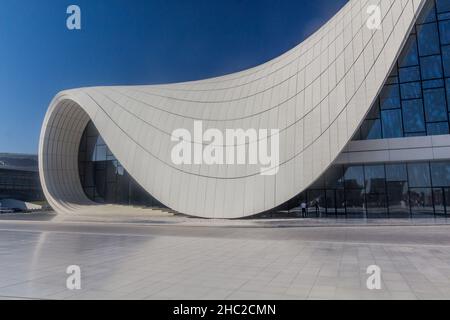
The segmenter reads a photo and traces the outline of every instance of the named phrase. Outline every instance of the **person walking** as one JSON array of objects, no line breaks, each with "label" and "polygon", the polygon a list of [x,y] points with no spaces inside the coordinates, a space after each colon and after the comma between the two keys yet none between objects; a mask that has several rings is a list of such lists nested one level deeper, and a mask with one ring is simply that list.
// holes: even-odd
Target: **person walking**
[{"label": "person walking", "polygon": [[316,216],[319,216],[320,211],[320,207],[319,202],[320,201],[316,200],[314,205],[315,207]]},{"label": "person walking", "polygon": [[301,204],[302,217],[305,218],[307,217],[307,206],[305,202],[303,201]]}]

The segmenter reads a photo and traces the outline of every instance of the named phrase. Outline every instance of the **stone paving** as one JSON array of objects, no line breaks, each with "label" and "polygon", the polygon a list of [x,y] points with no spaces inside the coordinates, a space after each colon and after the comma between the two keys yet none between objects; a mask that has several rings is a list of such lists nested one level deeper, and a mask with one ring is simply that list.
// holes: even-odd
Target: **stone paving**
[{"label": "stone paving", "polygon": [[[94,223],[76,224],[53,222],[0,221],[0,299],[24,298],[33,299],[233,299],[237,300],[256,299],[450,299],[450,226],[383,227],[371,226],[364,230],[359,227],[333,228],[276,228],[266,229],[206,228],[172,227],[134,227],[116,225],[115,228]],[[70,265],[80,265],[82,274],[82,290],[71,291],[66,288],[66,268]],[[367,267],[374,264],[382,269],[382,290],[371,290],[366,287]],[[386,234],[391,232],[399,236],[386,239]]]}]

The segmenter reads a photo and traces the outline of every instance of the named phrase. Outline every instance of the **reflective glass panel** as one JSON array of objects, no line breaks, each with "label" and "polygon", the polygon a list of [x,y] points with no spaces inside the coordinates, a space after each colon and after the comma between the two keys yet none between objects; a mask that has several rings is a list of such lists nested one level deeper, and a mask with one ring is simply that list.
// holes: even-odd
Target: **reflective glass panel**
[{"label": "reflective glass panel", "polygon": [[416,215],[425,216],[434,216],[433,199],[432,188],[410,188],[410,196],[411,212]]},{"label": "reflective glass panel", "polygon": [[450,162],[448,161],[444,161],[442,162],[432,162],[431,165],[431,170],[432,182],[434,187],[450,187]]},{"label": "reflective glass panel", "polygon": [[405,132],[423,132],[426,130],[425,125],[424,113],[423,108],[423,103],[421,99],[415,100],[406,100],[402,102],[403,112],[403,116],[404,128]]},{"label": "reflective glass panel", "polygon": [[441,78],[443,77],[442,68],[441,57],[440,55],[436,55],[434,56],[422,57],[421,60],[421,66],[422,80],[425,80]]},{"label": "reflective glass panel", "polygon": [[388,211],[387,204],[387,199],[385,194],[366,194],[367,210],[367,211],[368,218],[387,218]]},{"label": "reflective glass panel", "polygon": [[444,73],[445,77],[450,77],[450,46],[446,46],[442,47],[442,60],[444,69]]},{"label": "reflective glass panel", "polygon": [[419,52],[420,56],[425,56],[432,55],[440,53],[440,45],[439,41],[437,23],[431,23],[433,24],[417,25],[418,42]]},{"label": "reflective glass panel", "polygon": [[448,0],[436,0],[436,4],[437,12],[440,13],[449,12],[450,10],[450,1]]},{"label": "reflective glass panel", "polygon": [[404,217],[410,214],[409,198],[409,194],[408,183],[405,181],[387,181],[387,187],[388,203],[389,213],[390,217]]},{"label": "reflective glass panel", "polygon": [[399,67],[415,66],[419,64],[418,57],[417,48],[416,35],[411,35],[409,38],[404,50],[402,52],[399,59]]},{"label": "reflective glass panel", "polygon": [[92,122],[89,122],[81,138],[79,149],[79,161],[78,165],[80,181],[87,197],[93,201],[100,203],[132,205],[162,207],[162,204],[150,195],[127,173],[114,156],[104,141],[99,134]]},{"label": "reflective glass panel", "polygon": [[445,200],[444,189],[442,188],[435,188],[432,190],[433,194],[433,198],[435,214],[438,215],[445,215]]},{"label": "reflective glass panel", "polygon": [[345,188],[358,189],[364,188],[364,173],[363,166],[350,166],[346,168],[345,173]]},{"label": "reflective glass panel", "polygon": [[450,44],[450,20],[445,20],[447,21],[440,21],[439,24],[440,32],[441,44]]},{"label": "reflective glass panel", "polygon": [[387,164],[386,167],[386,180],[389,181],[406,181],[408,180],[406,164]]},{"label": "reflective glass panel", "polygon": [[375,119],[377,120],[365,120],[362,125],[361,128],[361,139],[364,140],[381,139],[382,137],[381,124],[381,120],[379,119]]},{"label": "reflective glass panel", "polygon": [[424,101],[426,120],[429,122],[448,121],[447,115],[448,111],[447,110],[445,92],[446,91],[442,88],[438,89],[431,89],[424,91]]},{"label": "reflective glass panel", "polygon": [[356,217],[360,217],[365,216],[365,195],[363,190],[359,190],[355,189],[355,190],[350,189],[345,191],[346,207],[347,215],[349,216]]},{"label": "reflective glass panel", "polygon": [[412,66],[414,67],[400,68],[400,82],[402,83],[407,82],[420,81],[421,79],[420,74],[420,70],[418,66]]},{"label": "reflective glass panel", "polygon": [[384,165],[364,165],[365,179],[365,185],[366,193],[386,193],[385,178],[385,170]]},{"label": "reflective glass panel", "polygon": [[388,85],[383,88],[380,97],[380,103],[381,109],[391,109],[398,108],[400,107],[400,103],[399,86],[397,85]]},{"label": "reflective glass panel", "polygon": [[427,133],[429,136],[436,135],[445,135],[449,134],[449,127],[448,122],[439,122],[437,123],[427,123]]},{"label": "reflective glass panel", "polygon": [[427,163],[409,163],[407,167],[408,168],[409,186],[412,187],[427,187],[431,186],[431,180],[430,175],[429,164]]},{"label": "reflective glass panel", "polygon": [[382,112],[382,126],[383,134],[384,138],[391,138],[402,137],[403,135],[403,130],[402,121],[401,110],[385,110],[383,111]]},{"label": "reflective glass panel", "polygon": [[436,11],[435,2],[432,0],[431,1],[427,1],[424,6],[418,17],[417,22],[419,24],[432,22],[436,21]]},{"label": "reflective glass panel", "polygon": [[421,98],[422,96],[422,90],[420,82],[414,82],[410,83],[405,83],[401,84],[401,95],[402,99],[412,99]]}]

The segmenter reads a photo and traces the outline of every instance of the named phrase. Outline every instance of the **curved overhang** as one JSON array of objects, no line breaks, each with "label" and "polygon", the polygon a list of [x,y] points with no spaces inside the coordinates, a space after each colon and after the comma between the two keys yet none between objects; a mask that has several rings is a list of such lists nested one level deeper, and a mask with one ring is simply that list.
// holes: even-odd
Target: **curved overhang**
[{"label": "curved overhang", "polygon": [[[39,169],[44,192],[49,202],[56,211],[62,213],[73,213],[105,207],[90,201],[83,192],[78,173],[78,151],[80,140],[87,123],[91,120],[112,152],[132,177],[149,193],[169,208],[188,215],[211,218],[239,218],[253,215],[273,209],[290,200],[303,191],[322,175],[344,149],[368,113],[398,56],[425,0],[351,0],[330,21],[304,42],[281,56],[260,66],[234,74],[207,80],[165,85],[97,87],[68,90],[58,94],[51,103],[43,124],[39,148]],[[252,165],[176,165],[171,161],[172,133],[177,129],[184,128],[193,132],[195,121],[202,121],[203,129],[279,129],[280,157],[277,175],[262,175],[259,167]],[[367,23],[373,5],[380,9],[380,24],[370,29]],[[246,141],[248,148],[259,141]],[[108,211],[119,207],[108,205]],[[204,144],[196,140],[193,144]]]}]

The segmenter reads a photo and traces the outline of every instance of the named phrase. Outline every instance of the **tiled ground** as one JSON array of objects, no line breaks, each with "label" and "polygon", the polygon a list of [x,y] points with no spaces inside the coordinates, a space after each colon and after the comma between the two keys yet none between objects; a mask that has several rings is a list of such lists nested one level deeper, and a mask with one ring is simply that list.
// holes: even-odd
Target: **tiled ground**
[{"label": "tiled ground", "polygon": [[[34,224],[20,222],[16,224],[0,222],[0,298],[91,299],[335,299],[450,299],[450,257],[449,226],[419,227],[369,227],[365,231],[358,227],[334,228],[290,228],[237,230],[232,228],[188,230],[184,227],[150,227],[134,232],[129,226],[120,233],[120,226],[110,229],[87,224],[77,226],[52,224],[51,228],[42,222]],[[82,268],[82,291],[66,290],[66,266],[76,264]],[[374,263],[382,268],[382,290],[372,292],[366,288],[366,268]],[[388,232],[397,233],[398,237],[385,240]],[[428,239],[421,244],[413,241],[416,235],[420,239]],[[340,232],[344,235],[337,242],[335,235]]]}]

